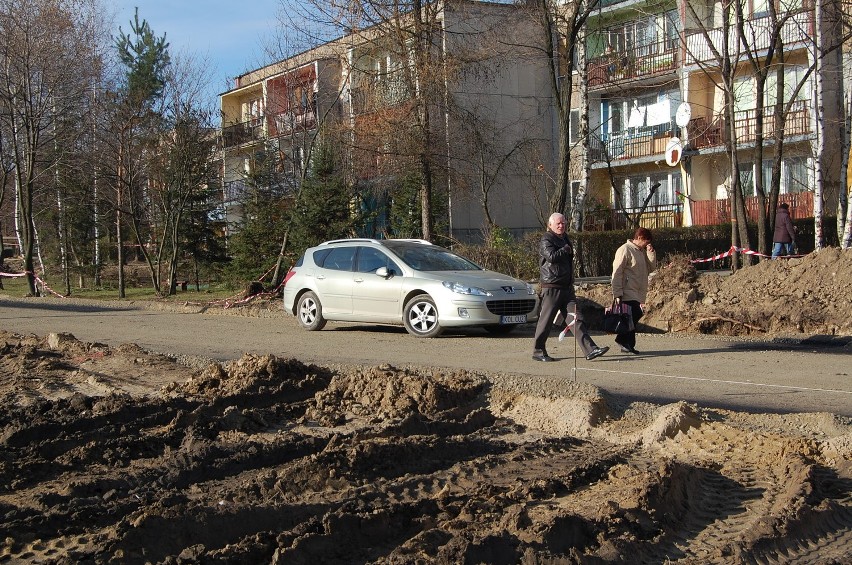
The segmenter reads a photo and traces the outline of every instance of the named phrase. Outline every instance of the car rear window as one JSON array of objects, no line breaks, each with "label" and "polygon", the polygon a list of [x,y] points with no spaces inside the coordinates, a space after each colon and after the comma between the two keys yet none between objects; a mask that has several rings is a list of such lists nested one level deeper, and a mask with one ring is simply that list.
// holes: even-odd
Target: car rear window
[{"label": "car rear window", "polygon": [[[317,262],[317,265],[327,269],[346,271],[351,271],[353,267],[355,252],[357,248],[353,246],[339,247],[330,249],[326,255],[322,258],[322,262]],[[317,257],[318,251],[314,256],[316,262]]]}]

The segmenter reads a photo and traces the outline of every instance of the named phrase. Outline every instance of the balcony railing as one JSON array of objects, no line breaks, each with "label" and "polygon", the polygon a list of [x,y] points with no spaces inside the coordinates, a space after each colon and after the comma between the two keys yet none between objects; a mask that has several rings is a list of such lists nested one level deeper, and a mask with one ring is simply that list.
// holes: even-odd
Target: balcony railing
[{"label": "balcony railing", "polygon": [[365,80],[363,85],[352,90],[352,103],[354,113],[359,114],[372,112],[383,108],[394,107],[412,98],[411,92],[403,81],[394,79],[387,79],[383,80]]},{"label": "balcony railing", "polygon": [[667,143],[677,129],[673,121],[668,123],[659,125],[639,128],[631,128],[627,130],[605,135],[603,139],[591,139],[589,150],[590,156],[593,161],[606,161],[608,156],[611,161],[631,159],[659,155],[665,153]]},{"label": "balcony railing", "polygon": [[[698,117],[692,120],[689,125],[691,144],[698,148],[724,145],[724,117],[718,115],[714,120],[707,117]],[[809,135],[812,131],[810,104],[810,100],[795,100],[786,115],[783,134],[785,138]],[[758,114],[756,108],[735,112],[735,128],[738,142],[744,143],[756,142],[757,120]],[[772,107],[763,108],[763,138],[768,140],[775,136],[775,125]]]},{"label": "balcony railing", "polygon": [[[652,205],[647,207],[640,218],[641,225],[650,229],[655,229],[667,227],[682,227],[683,210],[681,204],[666,204],[664,205]],[[632,228],[632,226],[621,211],[613,209],[604,209],[585,212],[583,227],[584,231],[606,231]],[[631,209],[627,211],[633,219],[638,210]]]},{"label": "balcony railing", "polygon": [[588,84],[590,88],[599,88],[611,84],[664,74],[677,69],[679,65],[679,54],[675,44],[671,39],[639,46],[635,46],[628,51],[606,54],[593,58],[589,62]]},{"label": "balcony railing", "polygon": [[[693,225],[716,225],[731,222],[730,205],[729,199],[690,201],[690,207]],[[813,193],[807,192],[783,194],[779,195],[779,203],[786,202],[789,206],[790,215],[792,219],[808,218],[813,217]],[[749,197],[745,200],[747,214],[750,220],[756,221],[758,217],[758,209],[759,203],[757,197]]]},{"label": "balcony railing", "polygon": [[[724,36],[721,28],[707,30],[707,36],[702,32],[689,33],[686,37],[686,54],[683,61],[687,65],[712,62],[716,59],[713,54],[712,45],[720,55],[723,51]],[[813,16],[812,11],[803,11],[790,15],[784,22],[781,29],[781,37],[787,52],[793,47],[805,45],[814,42],[812,38],[814,33]],[[747,47],[753,51],[767,49],[773,40],[771,23],[768,17],[750,20],[745,23],[745,32],[747,36]],[[729,31],[728,43],[730,54],[745,51],[737,48],[739,38],[736,29],[732,27]]]},{"label": "balcony railing", "polygon": [[263,117],[258,117],[247,121],[223,127],[222,132],[223,143],[224,147],[231,147],[258,140],[263,139]]},{"label": "balcony railing", "polygon": [[270,131],[270,136],[277,135],[284,135],[300,131],[305,131],[313,129],[317,125],[316,113],[313,107],[297,108],[296,111],[286,111],[278,113],[273,116]]},{"label": "balcony railing", "polygon": [[230,203],[238,201],[246,191],[246,184],[244,180],[236,180],[234,181],[227,181],[224,183],[223,190],[222,199],[224,203]]},{"label": "balcony railing", "polygon": [[[689,202],[693,225],[717,225],[730,222],[730,203],[728,199],[716,199]],[[679,204],[647,206],[640,219],[641,226],[651,229],[683,226],[683,206]],[[583,231],[605,231],[631,228],[629,221],[621,211],[613,209],[603,209],[584,212]],[[779,195],[779,203],[786,202],[790,207],[791,219],[813,218],[813,192],[783,194]],[[747,215],[752,222],[758,219],[758,201],[756,197],[748,197],[745,202]],[[628,211],[633,218],[637,210],[632,209]]]}]

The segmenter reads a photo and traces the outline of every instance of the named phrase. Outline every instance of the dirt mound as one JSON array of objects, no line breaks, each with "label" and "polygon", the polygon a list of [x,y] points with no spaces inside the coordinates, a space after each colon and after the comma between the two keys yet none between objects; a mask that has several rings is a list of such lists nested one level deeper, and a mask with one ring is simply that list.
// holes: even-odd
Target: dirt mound
[{"label": "dirt mound", "polygon": [[[658,562],[709,563],[790,561],[840,563],[852,556],[852,421],[827,414],[759,415],[700,409],[690,404],[618,406],[592,385],[567,385],[558,393],[532,392],[519,378],[408,367],[319,367],[273,356],[246,355],[237,361],[194,369],[128,344],[113,350],[60,335],[49,339],[2,334],[5,412],[0,413],[0,512],[4,523],[0,562],[79,563],[168,563],[213,562],[264,563],[457,563]],[[82,374],[96,375],[101,387],[81,391]],[[29,402],[16,402],[24,389]]]},{"label": "dirt mound", "polygon": [[[652,277],[646,304],[646,311],[641,323],[646,331],[668,331],[736,336],[749,335],[805,335],[852,336],[852,301],[849,297],[847,285],[852,279],[852,251],[828,248],[800,258],[765,260],[729,275],[699,274],[686,256],[674,256],[670,263],[660,266]],[[595,328],[603,309],[611,300],[609,285],[585,285],[577,292],[586,302],[584,311]]]}]

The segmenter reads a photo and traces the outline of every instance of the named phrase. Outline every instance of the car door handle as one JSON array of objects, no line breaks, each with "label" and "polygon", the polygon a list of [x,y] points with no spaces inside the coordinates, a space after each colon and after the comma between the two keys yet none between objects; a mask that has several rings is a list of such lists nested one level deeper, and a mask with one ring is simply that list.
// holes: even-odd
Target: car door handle
[{"label": "car door handle", "polygon": [[316,278],[320,280],[324,280],[325,278],[325,276],[320,274],[321,275],[317,275]]},{"label": "car door handle", "polygon": [[359,277],[354,279],[354,282],[359,283],[363,282],[364,280],[364,279]]}]

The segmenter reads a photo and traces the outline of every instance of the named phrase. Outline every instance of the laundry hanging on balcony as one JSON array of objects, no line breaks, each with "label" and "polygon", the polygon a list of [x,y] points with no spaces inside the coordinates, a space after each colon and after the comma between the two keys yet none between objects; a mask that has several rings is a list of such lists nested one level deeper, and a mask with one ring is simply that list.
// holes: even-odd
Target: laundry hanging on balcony
[{"label": "laundry hanging on balcony", "polygon": [[653,126],[670,123],[671,121],[671,104],[669,98],[664,98],[656,103],[648,106],[646,114],[646,126]]},{"label": "laundry hanging on balcony", "polygon": [[645,124],[646,106],[638,106],[638,103],[634,100],[632,109],[629,117],[627,126],[630,128],[636,128],[643,127]]}]

